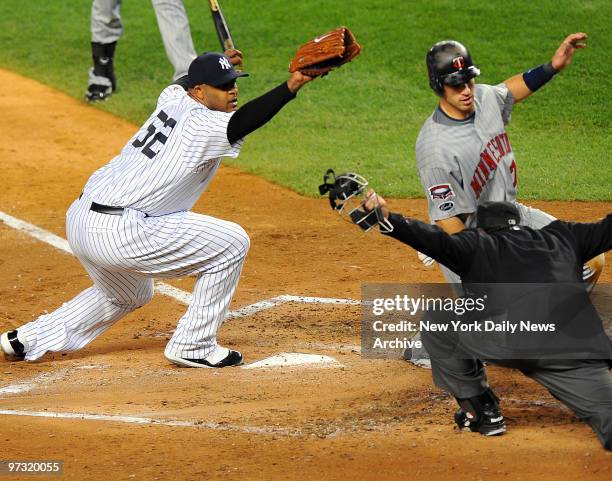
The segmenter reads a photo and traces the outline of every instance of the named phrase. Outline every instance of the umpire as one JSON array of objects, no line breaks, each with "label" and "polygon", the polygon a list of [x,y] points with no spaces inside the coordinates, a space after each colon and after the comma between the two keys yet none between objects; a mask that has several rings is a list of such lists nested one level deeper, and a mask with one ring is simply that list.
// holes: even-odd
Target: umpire
[{"label": "umpire", "polygon": [[[612,213],[598,223],[573,223],[556,220],[539,230],[518,225],[520,217],[515,205],[508,202],[487,202],[477,208],[478,228],[467,229],[451,236],[438,227],[389,212],[383,198],[370,191],[364,206],[368,211],[378,207],[394,228],[390,236],[428,255],[460,275],[464,286],[468,283],[547,283],[553,286],[582,283],[582,266],[587,260],[609,250],[612,245]],[[606,449],[612,450],[612,388],[610,342],[606,336],[605,359],[504,359],[495,358],[495,363],[508,367],[516,368],[548,389],[551,394],[569,407],[593,429]],[[499,410],[498,399],[488,385],[485,368],[476,351],[470,356],[450,356],[438,354],[444,351],[444,336],[423,336],[423,341],[431,356],[432,373],[435,384],[453,395],[461,406],[454,419],[460,427],[486,435],[502,434],[506,429],[504,420]],[[584,287],[581,302],[588,306],[592,321],[601,323]],[[582,329],[582,324],[574,328]]]}]

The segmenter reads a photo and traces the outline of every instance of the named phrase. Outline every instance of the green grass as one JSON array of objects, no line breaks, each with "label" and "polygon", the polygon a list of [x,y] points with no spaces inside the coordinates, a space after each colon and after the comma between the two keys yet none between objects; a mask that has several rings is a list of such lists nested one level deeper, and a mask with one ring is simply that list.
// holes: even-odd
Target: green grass
[{"label": "green grass", "polygon": [[[307,195],[314,195],[327,167],[360,172],[383,194],[401,197],[422,196],[415,168],[414,143],[422,122],[432,112],[437,100],[427,86],[423,58],[429,46],[439,39],[454,38],[468,45],[486,83],[495,83],[548,60],[562,39],[571,31],[589,32],[589,48],[578,53],[571,67],[524,103],[516,106],[509,133],[519,166],[521,198],[611,200],[612,187],[610,116],[610,55],[612,8],[608,1],[482,1],[388,0],[384,2],[319,0],[286,1],[221,0],[237,46],[245,52],[245,68],[252,76],[239,82],[243,101],[251,99],[287,78],[287,65],[297,46],[313,36],[342,24],[350,26],[364,47],[362,55],[352,63],[311,84],[270,123],[249,137],[239,158],[230,163]],[[1,0],[0,5],[0,65],[57,88],[78,99],[83,97],[90,61],[89,0]],[[165,55],[150,0],[127,0],[122,9],[125,31],[116,51],[116,67],[120,90],[107,102],[97,107],[140,124],[154,107],[158,93],[169,81],[173,71]],[[219,49],[209,14],[201,0],[185,0],[197,50]]]}]

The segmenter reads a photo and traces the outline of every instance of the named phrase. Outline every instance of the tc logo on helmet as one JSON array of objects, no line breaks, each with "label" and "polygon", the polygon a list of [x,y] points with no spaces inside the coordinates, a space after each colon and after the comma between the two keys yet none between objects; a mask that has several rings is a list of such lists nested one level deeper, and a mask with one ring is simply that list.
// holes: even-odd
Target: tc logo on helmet
[{"label": "tc logo on helmet", "polygon": [[465,64],[464,57],[460,56],[453,59],[452,60],[452,64],[455,69],[460,70],[464,68],[465,66]]}]

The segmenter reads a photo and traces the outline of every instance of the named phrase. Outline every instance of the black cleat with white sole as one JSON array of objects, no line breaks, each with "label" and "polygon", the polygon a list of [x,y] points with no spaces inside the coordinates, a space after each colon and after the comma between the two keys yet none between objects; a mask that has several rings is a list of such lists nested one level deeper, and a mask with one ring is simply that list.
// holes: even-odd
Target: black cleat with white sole
[{"label": "black cleat with white sole", "polygon": [[456,399],[461,407],[455,414],[454,418],[456,423],[460,430],[468,430],[472,432],[477,432],[483,435],[488,436],[500,435],[506,432],[506,427],[504,418],[499,409],[499,400],[490,388],[482,394],[475,397],[464,399]]},{"label": "black cleat with white sole", "polygon": [[0,335],[0,348],[3,352],[5,356],[11,360],[23,360],[27,351],[27,344],[25,340],[20,338],[16,329],[12,331],[6,332]]}]

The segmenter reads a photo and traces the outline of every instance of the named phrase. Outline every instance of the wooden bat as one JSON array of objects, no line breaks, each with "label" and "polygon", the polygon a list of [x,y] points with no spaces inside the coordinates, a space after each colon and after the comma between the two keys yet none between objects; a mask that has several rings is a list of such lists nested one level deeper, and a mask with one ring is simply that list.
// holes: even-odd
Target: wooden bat
[{"label": "wooden bat", "polygon": [[236,49],[228,26],[224,17],[220,6],[218,0],[209,0],[210,7],[213,20],[218,37],[221,45],[222,51],[229,49]]}]

